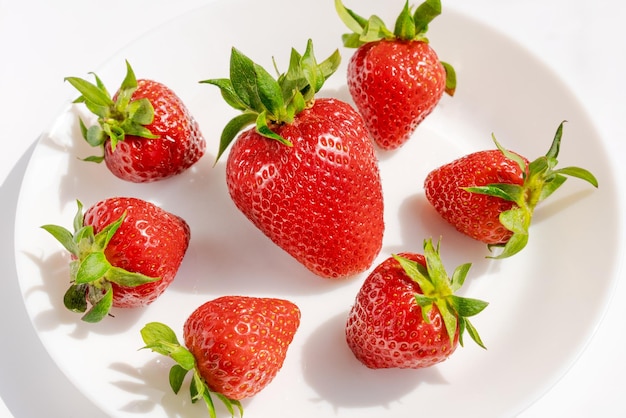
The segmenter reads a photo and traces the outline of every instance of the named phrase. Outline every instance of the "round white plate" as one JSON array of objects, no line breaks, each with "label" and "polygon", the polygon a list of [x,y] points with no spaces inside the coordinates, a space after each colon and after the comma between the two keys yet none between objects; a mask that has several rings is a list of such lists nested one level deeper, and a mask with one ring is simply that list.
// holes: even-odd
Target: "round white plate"
[{"label": "round white plate", "polygon": [[[169,85],[181,96],[201,125],[208,142],[208,153],[193,169],[173,179],[152,184],[130,184],[117,179],[103,166],[80,161],[92,152],[80,138],[77,116],[88,117],[82,106],[70,105],[38,143],[25,176],[18,205],[16,232],[16,255],[19,279],[27,309],[37,332],[59,367],[103,412],[115,417],[207,416],[204,405],[191,405],[187,394],[173,395],[166,378],[172,361],[142,348],[139,330],[149,321],[166,322],[182,336],[182,324],[198,305],[220,295],[239,294],[289,298],[302,308],[302,323],[280,374],[263,392],[243,403],[249,417],[406,417],[420,411],[420,416],[512,416],[527,407],[561,377],[583,349],[597,325],[615,281],[619,241],[614,228],[619,212],[614,175],[602,140],[573,94],[547,67],[507,37],[448,9],[431,24],[430,39],[440,58],[456,66],[459,87],[454,98],[445,97],[406,146],[395,152],[379,153],[386,208],[386,230],[383,249],[376,263],[397,251],[421,251],[423,238],[442,236],[442,258],[450,271],[460,263],[473,262],[464,294],[489,301],[491,306],[473,320],[489,350],[484,351],[469,341],[446,362],[426,370],[370,370],[358,363],[345,344],[343,326],[364,275],[338,283],[313,276],[255,229],[232,205],[225,186],[224,160],[213,166],[222,127],[234,114],[213,86],[198,84],[200,80],[227,76],[230,48],[234,46],[270,70],[273,56],[284,71],[292,46],[302,52],[308,38],[313,39],[317,57],[323,59],[340,47],[344,64],[328,82],[322,94],[351,101],[345,85],[345,67],[352,50],[341,48],[340,35],[346,31],[330,1],[314,5],[304,0],[220,1],[180,18],[139,39],[97,71],[111,91],[122,82],[125,58],[131,62],[138,77],[155,79]],[[192,228],[191,244],[176,281],[161,298],[145,309],[114,311],[115,316],[97,324],[86,324],[63,308],[62,296],[68,284],[68,255],[39,225],[54,223],[71,227],[77,198],[87,206],[115,194],[147,199],[185,218]],[[532,159],[546,152],[559,122],[567,118],[560,159],[562,165],[580,165],[597,174],[600,189],[573,178],[537,210],[528,247],[510,260],[486,260],[487,247],[462,236],[438,218],[425,201],[422,186],[425,175],[435,167],[470,152],[493,147],[490,134],[494,133],[502,144]],[[404,3],[400,0],[384,3],[364,0],[347,4],[365,17],[376,12],[391,24]]]}]

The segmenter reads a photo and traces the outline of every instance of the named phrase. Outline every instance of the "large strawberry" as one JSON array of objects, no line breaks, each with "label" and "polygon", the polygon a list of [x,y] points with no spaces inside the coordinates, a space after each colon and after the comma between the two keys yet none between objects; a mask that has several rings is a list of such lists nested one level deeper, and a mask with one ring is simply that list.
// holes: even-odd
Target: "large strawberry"
[{"label": "large strawberry", "polygon": [[144,306],[151,303],[164,292],[174,279],[188,247],[190,236],[189,227],[183,219],[164,210],[150,202],[135,198],[116,197],[103,200],[90,207],[83,216],[83,205],[78,200],[78,210],[74,220],[74,233],[58,225],[47,225],[41,226],[56,238],[72,255],[70,266],[71,285],[64,297],[65,306],[71,311],[85,313],[82,318],[85,322],[98,322],[108,314],[111,307],[130,308]]},{"label": "large strawberry", "polygon": [[369,368],[424,368],[446,360],[455,350],[459,342],[463,344],[463,335],[466,330],[477,344],[484,346],[476,330],[467,318],[479,313],[487,306],[487,302],[453,295],[462,286],[471,264],[465,264],[458,267],[450,279],[447,274],[439,256],[439,247],[434,248],[431,239],[424,242],[424,254],[404,253],[392,256],[376,267],[365,280],[356,297],[355,303],[350,311],[346,327],[346,337],[348,345],[358,360]]},{"label": "large strawberry", "polygon": [[587,170],[577,167],[568,167],[555,169],[562,136],[563,122],[557,130],[550,148],[546,155],[529,162],[526,158],[505,149],[493,138],[498,149],[475,152],[435,169],[428,174],[424,183],[426,197],[439,214],[461,232],[492,247],[503,247],[502,251],[496,258],[504,258],[516,254],[526,246],[528,239],[528,232],[536,205],[548,197],[563,184],[568,176],[580,178],[597,187],[597,179]]},{"label": "large strawberry", "polygon": [[413,15],[407,1],[395,24],[394,32],[390,31],[379,17],[373,14],[368,20],[345,8],[340,0],[335,0],[335,6],[340,17],[352,32],[343,36],[344,46],[357,49],[350,59],[347,72],[348,88],[356,106],[362,115],[373,139],[382,149],[395,149],[404,144],[411,136],[423,119],[431,113],[445,92],[452,96],[456,87],[456,73],[451,65],[440,61],[436,53],[429,44],[426,34],[430,22],[441,13],[440,0],[427,0],[419,6]]},{"label": "large strawberry", "polygon": [[[232,120],[223,131],[218,158],[239,133],[229,153],[226,165],[227,187],[235,205],[262,231],[275,243],[316,274],[328,278],[347,277],[363,271],[369,267],[380,250],[384,228],[382,191],[377,161],[361,117],[351,106],[339,100],[313,97],[341,61],[337,51],[319,65],[315,60],[311,40],[303,56],[292,49],[289,69],[276,80],[261,67],[233,48],[231,58],[231,78],[204,81],[219,86],[227,103],[244,112]],[[239,132],[253,122],[255,127]]]},{"label": "large strawberry", "polygon": [[211,416],[215,416],[212,395],[221,399],[233,415],[236,406],[243,415],[243,410],[239,400],[255,395],[272,381],[282,367],[289,347],[300,324],[300,311],[296,305],[289,301],[281,299],[237,296],[224,296],[205,303],[199,307],[189,316],[184,325],[184,339],[186,348],[180,345],[173,330],[164,324],[153,322],[148,324],[140,331],[147,349],[171,357],[177,362],[170,371],[170,384],[175,393],[179,391],[188,372],[194,371],[190,386],[193,402],[204,398]]},{"label": "large strawberry", "polygon": [[204,155],[206,143],[197,123],[179,97],[168,87],[158,82],[144,79],[137,80],[129,63],[127,62],[127,74],[120,88],[112,99],[99,77],[95,74],[96,84],[74,77],[65,78],[82,94],[75,102],[83,102],[91,112],[98,116],[98,124],[87,128],[81,119],[80,124],[84,139],[91,145],[103,149],[103,155],[87,157],[86,161],[99,162],[104,161],[111,172],[116,176],[125,180],[138,183],[155,181],[171,177],[184,171],[198,161]]}]

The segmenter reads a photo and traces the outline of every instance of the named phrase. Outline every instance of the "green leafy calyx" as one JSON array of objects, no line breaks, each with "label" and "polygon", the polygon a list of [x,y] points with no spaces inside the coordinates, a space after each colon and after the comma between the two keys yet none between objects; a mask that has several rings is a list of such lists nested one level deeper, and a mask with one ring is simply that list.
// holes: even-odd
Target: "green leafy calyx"
[{"label": "green leafy calyx", "polygon": [[338,68],[341,58],[337,50],[320,64],[315,59],[312,41],[309,40],[305,51],[302,55],[292,48],[288,70],[275,78],[261,66],[255,63],[236,48],[232,48],[230,60],[230,78],[210,79],[200,82],[217,86],[220,90],[223,98],[230,106],[242,112],[227,123],[222,132],[217,160],[241,130],[252,124],[260,135],[277,140],[287,146],[293,145],[289,141],[275,133],[275,126],[292,123],[295,117],[306,108],[312,106],[315,94],[321,89],[324,83]]},{"label": "green leafy calyx", "polygon": [[463,334],[467,330],[471,338],[481,347],[486,348],[477,331],[467,318],[478,314],[487,307],[488,303],[481,300],[458,296],[454,293],[461,288],[472,264],[467,263],[457,267],[451,278],[447,274],[440,257],[439,250],[439,243],[435,249],[431,239],[426,239],[424,243],[424,257],[426,261],[426,266],[398,255],[392,256],[399,262],[407,276],[416,282],[422,290],[422,294],[415,294],[416,303],[421,307],[423,321],[430,323],[429,314],[433,306],[436,306],[442,317],[452,346],[457,329],[459,329],[459,343],[463,346]]},{"label": "green leafy calyx", "polygon": [[[79,121],[82,134],[85,140],[92,146],[104,149],[105,141],[110,138],[111,149],[114,151],[118,143],[124,140],[126,135],[155,139],[159,137],[151,132],[146,126],[151,124],[154,119],[154,108],[148,99],[144,98],[136,100],[131,99],[138,86],[137,80],[130,64],[126,60],[127,73],[114,101],[99,77],[94,73],[95,84],[77,77],[66,77],[65,79],[82,94],[73,102],[78,103],[84,103],[89,110],[98,117],[98,124],[87,127],[81,118]],[[86,157],[85,161],[100,162],[104,159],[103,155]]]},{"label": "green leafy calyx", "polygon": [[490,247],[502,247],[502,251],[498,256],[492,257],[499,259],[509,257],[519,252],[526,246],[529,236],[529,231],[535,207],[558,189],[567,180],[567,176],[575,177],[585,181],[598,188],[598,182],[594,175],[586,169],[575,167],[556,168],[565,120],[558,127],[550,147],[547,153],[528,164],[518,155],[503,148],[493,135],[493,140],[499,150],[509,159],[517,163],[523,174],[523,185],[503,183],[497,183],[484,186],[468,187],[464,189],[472,192],[501,198],[516,203],[511,209],[501,213],[499,217],[501,224],[514,233],[505,245],[491,245]]},{"label": "green leafy calyx", "polygon": [[169,379],[170,385],[174,393],[178,394],[188,373],[192,370],[192,376],[189,387],[192,403],[194,403],[201,399],[205,401],[211,418],[216,418],[216,413],[213,400],[213,396],[217,397],[225,406],[231,415],[231,418],[235,416],[236,409],[240,417],[243,416],[243,408],[240,402],[229,398],[217,392],[211,391],[199,372],[194,355],[186,348],[180,344],[173,330],[166,325],[156,322],[152,322],[145,325],[140,332],[145,345],[142,349],[148,349],[171,358],[177,363],[170,368]]},{"label": "green leafy calyx", "polygon": [[426,35],[429,23],[436,17],[441,14],[441,5],[440,0],[425,0],[413,13],[407,0],[400,14],[396,20],[393,31],[388,29],[384,21],[376,15],[372,15],[367,19],[357,14],[353,10],[346,8],[340,0],[335,0],[335,8],[340,18],[352,32],[342,36],[344,46],[350,48],[357,48],[364,44],[384,39],[389,40],[396,40],[411,41],[415,40],[428,42]]},{"label": "green leafy calyx", "polygon": [[64,296],[64,306],[72,312],[83,313],[82,320],[86,322],[99,322],[109,313],[113,300],[112,283],[127,287],[134,287],[142,284],[160,280],[160,278],[155,278],[136,273],[111,265],[104,253],[105,249],[125,218],[125,213],[115,221],[103,228],[99,233],[94,234],[94,227],[90,225],[84,226],[83,207],[81,202],[77,201],[78,208],[74,221],[74,233],[61,226],[48,224],[41,226],[60,242],[72,255],[70,266],[71,285]]},{"label": "green leafy calyx", "polygon": [[[352,32],[342,35],[342,40],[345,47],[350,48],[358,48],[365,44],[382,40],[393,41],[412,41],[429,42],[427,36],[428,26],[442,11],[440,0],[426,0],[413,11],[407,0],[395,23],[393,31],[388,28],[383,20],[375,14],[367,19],[357,14],[352,10],[345,7],[341,0],[335,0],[335,8],[340,18]],[[456,92],[456,73],[452,65],[441,61],[446,73],[446,85],[445,92],[451,96]]]}]

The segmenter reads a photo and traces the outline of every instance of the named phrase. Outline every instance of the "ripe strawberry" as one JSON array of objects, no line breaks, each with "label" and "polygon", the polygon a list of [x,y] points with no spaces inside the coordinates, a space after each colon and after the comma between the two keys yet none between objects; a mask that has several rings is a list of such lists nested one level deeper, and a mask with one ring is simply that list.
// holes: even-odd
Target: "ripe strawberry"
[{"label": "ripe strawberry", "polygon": [[256,128],[247,130],[240,134],[230,150],[226,166],[227,185],[231,198],[246,217],[275,243],[317,275],[328,278],[346,277],[367,270],[380,250],[384,228],[382,191],[377,160],[361,118],[351,106],[336,99],[314,99],[314,95],[338,66],[340,58],[337,52],[319,65],[315,62],[311,40],[303,57],[293,50],[288,72],[275,80],[262,68],[234,48],[231,57],[231,79],[217,79],[204,81],[219,86],[223,96],[231,106],[244,111],[227,125],[223,132],[218,158],[238,133],[249,124],[256,123]]},{"label": "ripe strawberry", "polygon": [[465,264],[457,268],[450,279],[439,257],[439,246],[435,249],[430,239],[424,242],[424,254],[404,253],[392,256],[376,267],[366,279],[356,297],[355,303],[350,312],[346,327],[347,342],[357,359],[370,368],[424,368],[446,360],[455,350],[459,342],[463,345],[463,334],[466,329],[473,340],[485,348],[476,330],[467,318],[479,313],[487,306],[487,302],[453,295],[462,286],[471,264]]},{"label": "ripe strawberry", "polygon": [[562,134],[563,122],[557,130],[551,146],[547,154],[529,163],[526,158],[502,148],[498,142],[493,138],[498,149],[482,151],[470,154],[436,169],[428,174],[424,183],[425,194],[428,200],[439,214],[461,232],[492,247],[503,247],[503,251],[496,258],[504,258],[515,254],[524,248],[528,240],[528,231],[536,205],[548,197],[565,182],[567,175],[585,180],[597,188],[598,183],[595,177],[587,170],[576,167],[556,168]]},{"label": "ripe strawberry", "polygon": [[127,61],[127,74],[120,88],[112,99],[99,78],[95,75],[96,85],[82,79],[74,77],[65,78],[82,94],[75,102],[84,102],[88,109],[98,116],[98,124],[87,128],[81,119],[80,123],[83,136],[90,145],[103,149],[103,155],[87,157],[86,161],[99,162],[103,160],[112,173],[123,180],[139,183],[165,179],[183,172],[199,160],[205,152],[206,143],[197,123],[179,97],[170,89],[164,85],[155,81],[142,79],[138,80]]},{"label": "ripe strawberry", "polygon": [[357,48],[349,62],[347,73],[348,88],[356,106],[362,115],[372,138],[384,150],[396,149],[405,143],[425,117],[431,113],[445,92],[452,96],[456,87],[456,73],[451,65],[440,61],[436,53],[429,44],[426,34],[430,22],[441,13],[440,0],[425,0],[412,15],[407,1],[395,24],[395,30],[391,32],[380,18],[374,15],[368,20],[345,8],[340,0],[335,0],[335,5],[340,18],[354,33],[343,35],[344,47]]},{"label": "ripe strawberry", "polygon": [[78,210],[74,220],[74,233],[60,226],[48,225],[41,226],[56,238],[73,255],[70,265],[71,285],[64,297],[65,306],[72,311],[86,314],[81,318],[87,322],[98,322],[108,314],[111,307],[131,308],[149,305],[171,284],[186,252],[190,237],[189,227],[183,219],[168,212],[149,202],[134,198],[115,197],[103,200],[90,207],[83,216],[82,205],[78,200]]},{"label": "ripe strawberry", "polygon": [[193,378],[190,385],[193,402],[204,398],[211,414],[215,416],[212,394],[222,400],[233,416],[235,405],[242,416],[243,411],[239,400],[255,395],[270,383],[282,367],[289,347],[300,324],[300,309],[290,301],[280,299],[236,296],[226,296],[209,301],[195,310],[184,323],[184,339],[186,348],[181,346],[171,328],[163,324],[154,322],[148,324],[140,331],[147,349],[173,358],[178,363],[170,370],[170,385],[177,394],[188,371],[193,370]]}]

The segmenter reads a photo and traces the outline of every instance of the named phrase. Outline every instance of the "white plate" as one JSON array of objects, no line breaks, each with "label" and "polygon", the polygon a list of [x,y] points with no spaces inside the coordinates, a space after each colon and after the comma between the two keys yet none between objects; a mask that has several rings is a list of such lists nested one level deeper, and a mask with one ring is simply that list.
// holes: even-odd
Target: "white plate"
[{"label": "white plate", "polygon": [[[18,205],[16,232],[16,259],[25,305],[39,336],[61,370],[105,413],[119,417],[207,416],[203,405],[189,405],[187,394],[173,395],[166,380],[171,361],[143,349],[139,330],[148,321],[166,322],[182,335],[182,324],[193,309],[209,299],[231,293],[289,298],[300,306],[304,316],[281,373],[263,392],[243,403],[248,417],[349,417],[412,416],[417,409],[422,416],[512,416],[525,408],[556,382],[576,359],[597,326],[616,277],[618,203],[614,175],[602,140],[572,93],[546,66],[505,36],[448,9],[431,24],[430,40],[440,57],[456,66],[459,83],[455,98],[445,98],[403,149],[380,155],[386,208],[386,230],[383,249],[376,263],[396,251],[421,251],[423,238],[443,236],[442,257],[450,270],[462,262],[473,261],[465,294],[490,301],[490,305],[474,322],[489,350],[485,351],[469,342],[448,361],[426,370],[369,370],[355,360],[344,342],[343,323],[364,275],[348,281],[334,282],[314,277],[257,231],[235,208],[228,197],[224,177],[224,160],[212,167],[221,129],[234,113],[222,102],[216,87],[198,84],[198,80],[227,76],[230,49],[233,45],[269,69],[273,55],[284,69],[291,46],[302,51],[310,36],[320,60],[339,47],[345,59],[322,93],[350,101],[345,84],[345,66],[352,51],[340,48],[340,37],[345,30],[329,0],[326,5],[297,0],[234,1],[223,0],[180,18],[136,41],[97,72],[111,90],[123,79],[125,57],[130,61],[139,77],[156,79],[169,85],[182,97],[200,123],[208,142],[208,155],[191,170],[171,180],[144,185],[126,183],[113,177],[105,167],[79,161],[92,151],[82,143],[76,120],[85,110],[70,105],[37,145],[25,176]],[[62,307],[62,296],[68,284],[68,254],[39,226],[48,223],[71,225],[77,198],[87,205],[116,194],[146,198],[187,219],[192,229],[191,245],[175,283],[151,306],[133,311],[115,310],[115,316],[95,325],[85,324]],[[485,246],[459,235],[436,216],[425,201],[421,182],[434,167],[472,151],[492,147],[492,131],[502,144],[533,158],[546,152],[557,125],[567,118],[560,159],[562,165],[581,165],[595,173],[600,182],[599,190],[573,178],[537,211],[528,247],[510,260],[489,261]],[[346,4],[365,16],[375,12],[391,23],[404,2],[397,0],[383,9],[381,1],[368,0]]]}]

